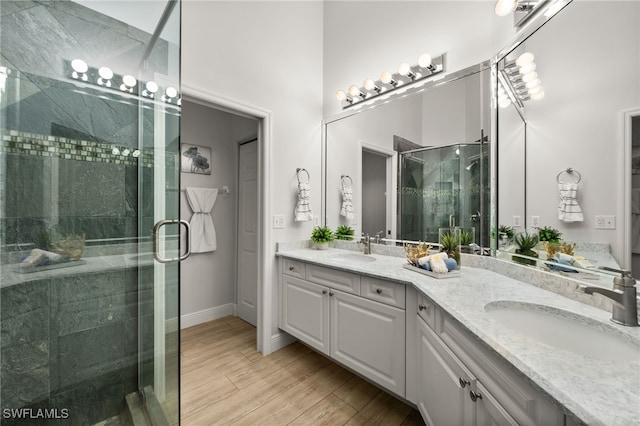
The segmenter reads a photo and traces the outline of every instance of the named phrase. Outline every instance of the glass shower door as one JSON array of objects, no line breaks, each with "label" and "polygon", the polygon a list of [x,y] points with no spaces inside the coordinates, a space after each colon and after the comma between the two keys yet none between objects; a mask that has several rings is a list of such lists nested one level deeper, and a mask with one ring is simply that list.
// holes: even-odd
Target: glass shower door
[{"label": "glass shower door", "polygon": [[[136,397],[154,424],[177,424],[179,417],[178,262],[158,263],[152,255],[153,226],[159,219],[178,219],[179,181],[179,2],[34,2],[1,0],[0,5],[0,238],[0,420],[1,424],[124,424]],[[179,250],[178,229],[166,226],[159,237],[163,257],[174,257]]]}]

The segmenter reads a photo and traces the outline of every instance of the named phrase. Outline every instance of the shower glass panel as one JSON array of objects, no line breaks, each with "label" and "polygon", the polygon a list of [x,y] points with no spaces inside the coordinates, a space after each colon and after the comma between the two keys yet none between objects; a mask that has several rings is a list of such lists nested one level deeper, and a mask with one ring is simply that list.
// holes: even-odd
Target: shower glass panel
[{"label": "shower glass panel", "polygon": [[[177,424],[179,419],[178,340],[178,262],[159,264],[151,255],[153,223],[159,219],[178,219],[179,155],[179,2],[0,1],[0,411],[3,424],[123,424],[142,414],[156,424]],[[160,237],[164,257],[175,257],[180,245],[176,228],[164,228]]]},{"label": "shower glass panel", "polygon": [[484,201],[487,184],[487,150],[485,144],[460,144],[423,149],[401,153],[399,165],[399,229],[400,239],[417,241],[438,242],[440,229],[458,227],[472,236],[473,242],[480,245],[485,227],[482,222]]}]

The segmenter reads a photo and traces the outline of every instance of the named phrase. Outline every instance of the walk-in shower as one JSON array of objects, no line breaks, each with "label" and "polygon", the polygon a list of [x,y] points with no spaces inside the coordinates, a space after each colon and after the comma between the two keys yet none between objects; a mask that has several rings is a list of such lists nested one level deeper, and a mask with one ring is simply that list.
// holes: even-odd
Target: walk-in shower
[{"label": "walk-in shower", "polygon": [[439,242],[439,229],[459,227],[473,238],[472,242],[481,246],[488,242],[487,215],[483,213],[488,203],[489,196],[488,185],[488,144],[468,143],[425,148],[400,153],[399,170],[398,231],[399,239],[418,241]]},{"label": "walk-in shower", "polygon": [[[178,262],[162,264],[143,254],[150,253],[153,224],[162,219],[179,219],[177,194],[164,188],[178,186],[180,103],[179,93],[180,9],[179,1],[112,1],[1,1],[0,6],[0,417],[1,424],[120,424],[142,415],[153,424],[178,424],[179,418]],[[172,229],[165,227],[161,240],[164,257],[177,257],[177,225]]]}]

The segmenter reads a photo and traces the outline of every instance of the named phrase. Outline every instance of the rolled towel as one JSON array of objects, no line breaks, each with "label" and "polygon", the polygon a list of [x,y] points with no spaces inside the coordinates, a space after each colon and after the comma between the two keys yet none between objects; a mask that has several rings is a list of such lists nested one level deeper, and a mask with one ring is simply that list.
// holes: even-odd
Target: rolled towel
[{"label": "rolled towel", "polygon": [[566,268],[559,265],[571,265],[573,264],[569,261],[565,260],[560,260],[553,258],[548,260],[559,264],[557,265],[549,264],[547,264],[548,268],[552,270],[555,270],[563,272],[578,273],[576,272],[579,272],[574,269],[570,268]]},{"label": "rolled towel", "polygon": [[432,255],[429,261],[431,268],[434,273],[443,274],[447,273],[449,271],[444,261],[447,257],[446,253],[438,253],[440,254]]},{"label": "rolled towel", "polygon": [[458,266],[456,260],[452,258],[448,258],[444,260],[445,265],[446,265],[449,272],[457,269]]},{"label": "rolled towel", "polygon": [[565,253],[555,253],[554,256],[555,259],[558,260],[570,262],[571,265],[575,260],[576,260],[574,256],[569,255]]},{"label": "rolled towel", "polygon": [[[429,255],[418,259],[417,260],[419,266],[423,266],[430,263],[429,262],[430,260],[433,255]],[[448,256],[445,252],[436,253],[439,257],[440,255],[443,260],[448,258]]]}]

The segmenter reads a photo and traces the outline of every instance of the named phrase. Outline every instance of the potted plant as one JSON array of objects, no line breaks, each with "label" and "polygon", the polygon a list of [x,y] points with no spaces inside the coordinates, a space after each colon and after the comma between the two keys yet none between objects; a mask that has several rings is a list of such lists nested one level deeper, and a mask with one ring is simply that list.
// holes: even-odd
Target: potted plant
[{"label": "potted plant", "polygon": [[[531,257],[538,257],[538,255],[534,248],[537,244],[539,242],[539,238],[538,234],[529,234],[525,232],[514,236],[514,241],[517,247],[518,247],[515,251],[516,254],[520,254]],[[512,259],[516,262],[529,265],[536,265],[536,260],[524,258],[519,256],[513,256]]]},{"label": "potted plant", "polygon": [[440,239],[441,251],[447,253],[448,257],[453,258],[460,266],[460,246],[459,248],[460,238],[455,233],[450,231],[445,233],[441,235]]},{"label": "potted plant", "polygon": [[498,230],[498,238],[499,242],[503,245],[507,245],[509,241],[512,241],[514,237],[514,230],[512,227],[504,225],[499,225]]},{"label": "potted plant", "polygon": [[546,250],[547,258],[552,258],[555,254],[561,250],[561,239],[562,233],[558,230],[551,227],[546,226],[538,229],[539,240],[542,244],[544,249]]},{"label": "potted plant", "polygon": [[329,242],[333,240],[333,232],[329,227],[325,226],[316,226],[312,231],[311,237],[312,245],[317,249],[328,249]]},{"label": "potted plant", "polygon": [[463,253],[469,254],[473,254],[473,249],[469,246],[474,242],[473,233],[471,232],[465,231],[461,231],[460,236],[460,251]]},{"label": "potted plant", "polygon": [[347,225],[341,225],[336,228],[335,235],[335,239],[340,240],[352,240],[354,235],[355,231],[354,229]]}]

